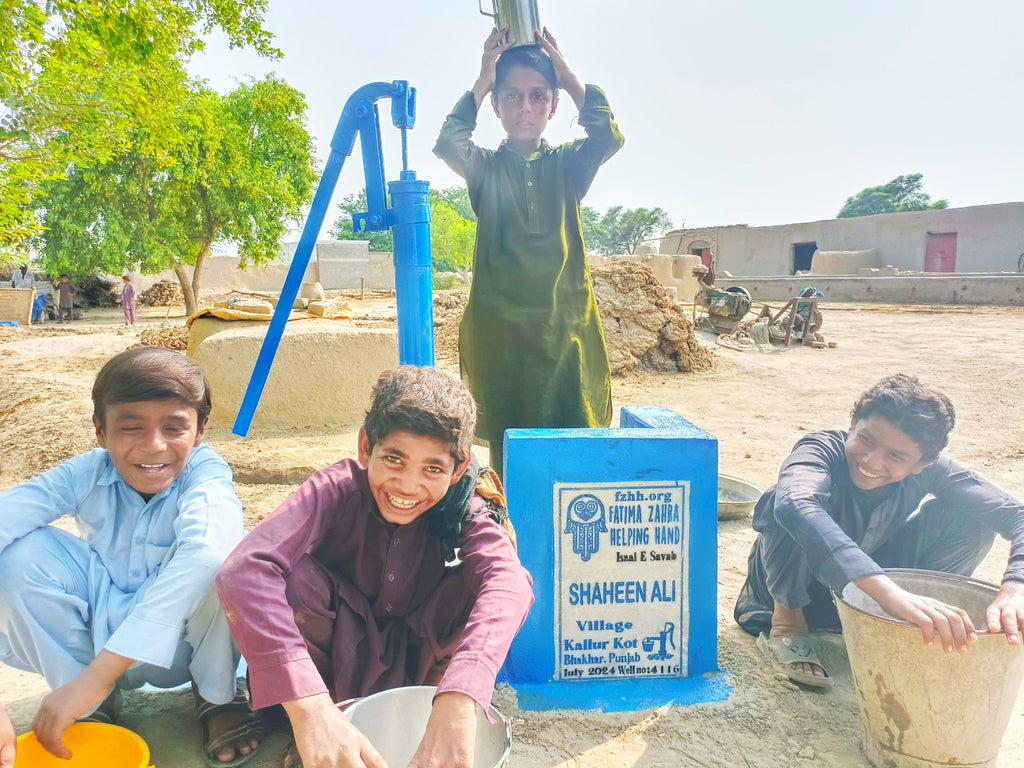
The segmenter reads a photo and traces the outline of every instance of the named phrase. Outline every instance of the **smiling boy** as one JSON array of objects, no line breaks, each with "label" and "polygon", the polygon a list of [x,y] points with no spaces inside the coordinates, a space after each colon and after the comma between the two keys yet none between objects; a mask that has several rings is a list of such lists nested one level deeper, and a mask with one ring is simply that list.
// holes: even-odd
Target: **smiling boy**
[{"label": "smiling boy", "polygon": [[374,388],[372,404],[358,437],[358,461],[347,458],[317,473],[250,533],[223,564],[216,581],[232,629],[248,664],[253,707],[284,706],[296,739],[285,758],[284,768],[334,766],[384,768],[383,760],[333,703],[405,685],[438,685],[427,728],[411,766],[472,767],[477,707],[487,711],[497,673],[532,601],[531,578],[518,561],[500,488],[493,474],[473,461],[470,453],[477,408],[463,383],[435,369],[403,366],[382,375]]},{"label": "smiling boy", "polygon": [[[33,722],[33,730],[46,749],[62,758],[72,756],[62,740],[65,730],[79,718],[112,723],[120,710],[120,691],[148,684],[167,688],[192,681],[204,734],[204,757],[209,764],[235,766],[254,756],[262,727],[235,692],[235,671],[240,659],[212,584],[217,567],[243,534],[241,510],[228,465],[201,441],[211,408],[210,389],[199,366],[181,353],[162,348],[138,347],[118,354],[104,365],[93,384],[93,420],[98,446],[0,494],[0,660],[17,668],[43,674],[51,688]],[[49,525],[64,515],[70,515],[80,531],[78,536]]]},{"label": "smiling boy", "polygon": [[852,581],[890,615],[920,626],[926,644],[938,638],[947,653],[966,651],[978,632],[963,609],[904,591],[885,575],[883,568],[919,568],[969,576],[987,554],[997,533],[1013,543],[1000,590],[986,613],[986,630],[1005,633],[1009,644],[1019,644],[1024,625],[1024,505],[992,484],[941,454],[955,421],[954,407],[945,396],[920,384],[917,379],[901,374],[885,378],[860,397],[853,409],[850,433],[831,430],[809,434],[798,442],[780,470],[778,482],[761,496],[754,513],[753,527],[759,533],[748,560],[748,575],[733,613],[741,627],[758,638],[758,645],[776,669],[798,683],[825,688],[832,683],[809,641],[808,631],[841,631],[829,590],[840,591]]}]

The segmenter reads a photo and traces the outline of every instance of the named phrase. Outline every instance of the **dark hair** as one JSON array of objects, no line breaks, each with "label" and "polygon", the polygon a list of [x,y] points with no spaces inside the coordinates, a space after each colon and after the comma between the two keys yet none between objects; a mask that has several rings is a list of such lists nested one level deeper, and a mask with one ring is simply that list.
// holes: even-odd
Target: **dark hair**
[{"label": "dark hair", "polygon": [[947,444],[949,434],[955,423],[955,410],[949,399],[943,394],[925,386],[915,377],[902,374],[897,374],[881,380],[859,398],[852,411],[852,424],[872,416],[883,418],[909,436],[917,445],[922,454],[922,460],[928,464],[935,459]]},{"label": "dark hair", "polygon": [[196,411],[198,423],[201,427],[209,417],[212,405],[210,386],[198,363],[180,352],[160,347],[135,347],[120,353],[108,361],[98,373],[92,391],[95,417],[104,425],[106,406],[126,403],[177,398]]},{"label": "dark hair", "polygon": [[364,424],[371,450],[375,444],[393,431],[401,430],[438,439],[450,445],[450,453],[458,464],[469,458],[476,422],[476,405],[470,392],[461,381],[435,368],[403,365],[381,374],[374,386],[372,404],[365,417]]},{"label": "dark hair", "polygon": [[557,95],[557,80],[551,58],[537,45],[521,45],[510,49],[501,54],[496,62],[495,79],[493,93],[496,94],[513,66],[521,65],[539,72],[548,82],[554,94]]}]

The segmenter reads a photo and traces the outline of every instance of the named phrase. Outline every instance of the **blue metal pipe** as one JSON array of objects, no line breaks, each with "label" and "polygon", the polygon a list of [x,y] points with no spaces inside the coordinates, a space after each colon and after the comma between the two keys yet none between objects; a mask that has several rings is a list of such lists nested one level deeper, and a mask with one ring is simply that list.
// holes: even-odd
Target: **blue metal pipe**
[{"label": "blue metal pipe", "polygon": [[[383,98],[392,98],[391,113],[393,124],[403,130],[413,127],[415,119],[415,89],[409,87],[407,81],[394,81],[390,83],[378,82],[364,85],[352,94],[346,102],[331,142],[331,150],[272,319],[256,362],[232,430],[236,435],[246,435],[263,391],[287,321],[292,309],[346,157],[352,154],[357,133],[361,138],[365,181],[369,212],[355,220],[355,231],[359,231],[360,219],[364,220],[366,229],[381,230],[388,227],[390,217],[384,198],[384,171],[376,100]],[[412,219],[423,216],[418,203],[409,203],[402,217]],[[426,209],[426,259],[429,272],[429,207]],[[432,307],[428,304],[430,328],[429,364],[433,363],[432,328]],[[417,232],[413,245],[404,247],[419,248],[423,241]],[[425,186],[422,195],[425,205],[426,193]],[[402,238],[408,243],[410,234]],[[412,256],[411,261],[418,261],[418,257]]]},{"label": "blue metal pipe", "polygon": [[434,365],[434,342],[432,308],[432,265],[430,235],[430,210],[428,199],[429,182],[416,179],[415,171],[402,171],[400,180],[388,183],[392,204],[388,217],[392,227],[396,286],[396,297],[400,363],[427,366]]}]

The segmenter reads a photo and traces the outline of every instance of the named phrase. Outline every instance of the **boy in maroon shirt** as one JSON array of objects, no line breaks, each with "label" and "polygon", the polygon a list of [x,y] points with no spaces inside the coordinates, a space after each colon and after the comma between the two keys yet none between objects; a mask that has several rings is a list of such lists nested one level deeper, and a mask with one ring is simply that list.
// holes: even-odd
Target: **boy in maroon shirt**
[{"label": "boy in maroon shirt", "polygon": [[463,383],[432,368],[402,366],[381,376],[358,440],[359,462],[348,458],[315,474],[240,543],[217,573],[218,591],[234,636],[247,661],[253,707],[283,704],[297,740],[284,765],[384,767],[380,756],[333,703],[404,685],[438,685],[431,716],[414,760],[419,764],[472,765],[477,705],[487,711],[499,667],[532,602],[532,580],[518,560],[499,483],[491,471],[476,464],[470,452],[476,418],[476,405]]}]

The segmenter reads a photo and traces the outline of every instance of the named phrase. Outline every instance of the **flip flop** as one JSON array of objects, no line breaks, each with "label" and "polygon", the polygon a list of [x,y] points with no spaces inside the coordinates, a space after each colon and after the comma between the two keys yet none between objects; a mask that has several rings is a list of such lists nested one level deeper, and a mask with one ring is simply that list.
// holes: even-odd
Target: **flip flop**
[{"label": "flip flop", "polygon": [[[196,709],[202,732],[202,751],[205,764],[211,768],[238,768],[253,759],[259,753],[259,747],[253,749],[247,754],[241,754],[236,746],[241,743],[256,739],[262,740],[265,735],[265,730],[258,716],[252,712],[245,693],[238,693],[231,702],[219,705],[208,702],[199,695],[197,687],[193,681],[193,691],[196,701]],[[235,725],[224,729],[211,739],[209,724],[211,717],[231,712],[243,713],[249,716]],[[217,759],[217,753],[226,748],[232,748],[237,756],[232,760],[224,762]]]},{"label": "flip flop", "polygon": [[[770,638],[762,632],[756,640],[757,646],[771,663],[774,670],[796,683],[829,690],[832,686],[832,681],[816,654],[808,635],[799,635]],[[823,672],[825,676],[818,676],[797,670],[794,664],[803,663],[817,665]]]}]

